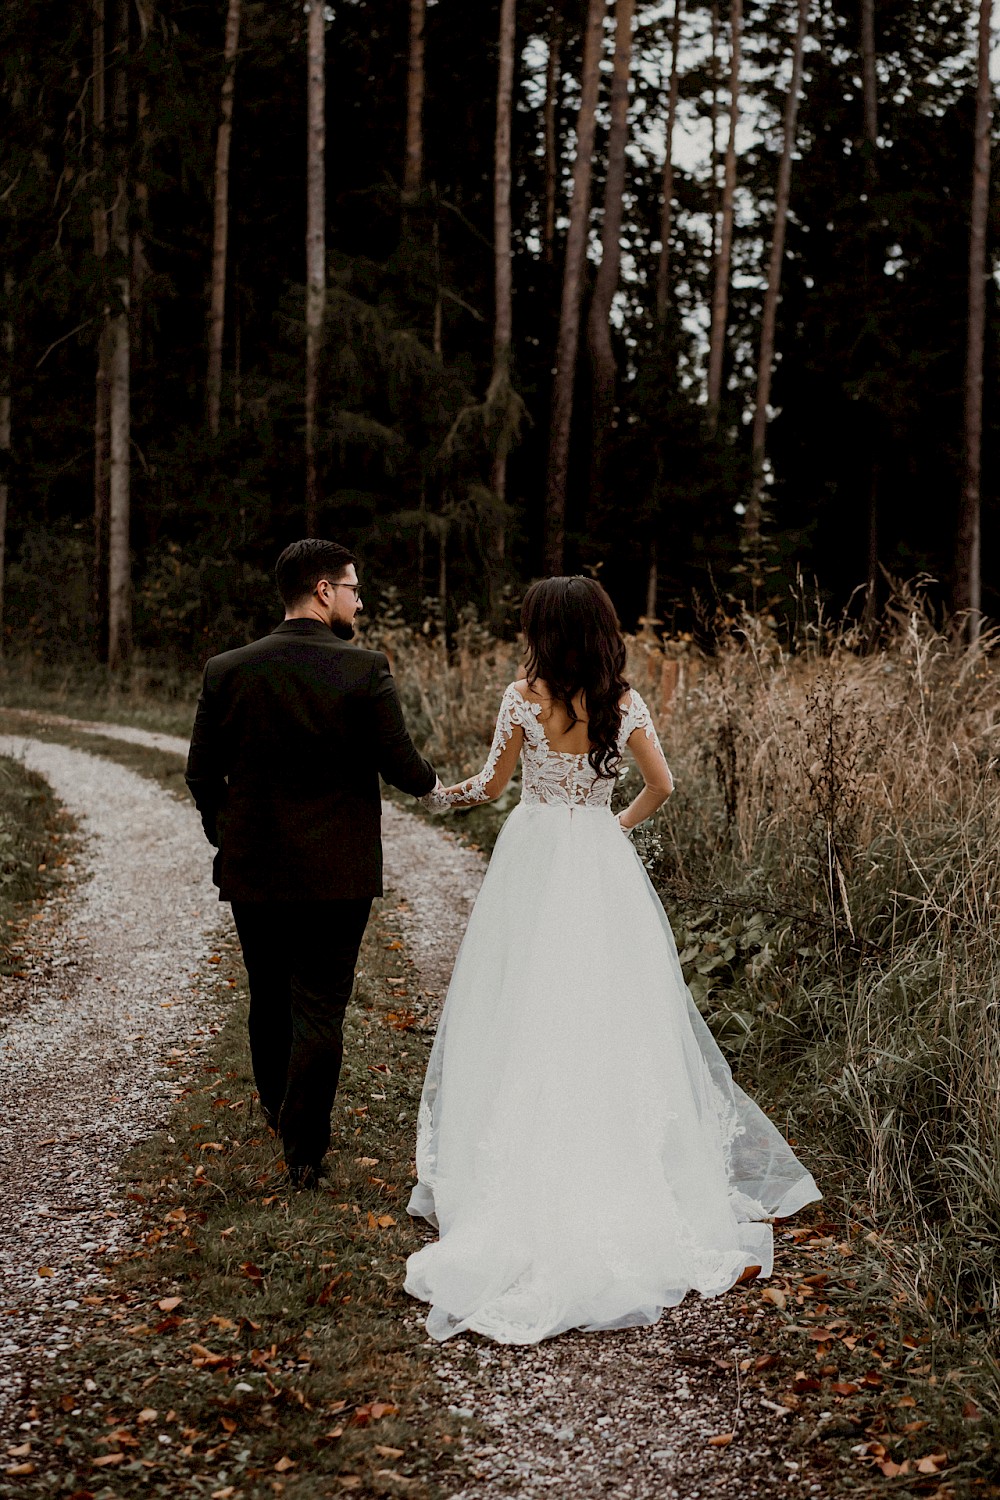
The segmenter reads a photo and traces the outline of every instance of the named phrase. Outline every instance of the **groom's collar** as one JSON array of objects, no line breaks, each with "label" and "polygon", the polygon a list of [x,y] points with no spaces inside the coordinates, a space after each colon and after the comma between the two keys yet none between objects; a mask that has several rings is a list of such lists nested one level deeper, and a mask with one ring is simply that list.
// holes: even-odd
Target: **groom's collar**
[{"label": "groom's collar", "polygon": [[328,626],[317,620],[303,617],[284,620],[275,627],[272,633],[279,634],[290,634],[299,636],[314,637],[330,641],[336,639]]}]

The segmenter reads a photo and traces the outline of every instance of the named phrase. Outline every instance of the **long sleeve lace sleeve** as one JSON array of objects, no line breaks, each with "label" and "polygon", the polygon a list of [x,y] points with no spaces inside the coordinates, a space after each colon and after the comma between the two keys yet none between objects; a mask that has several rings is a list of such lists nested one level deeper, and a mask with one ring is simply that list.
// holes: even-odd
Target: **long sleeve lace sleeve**
[{"label": "long sleeve lace sleeve", "polygon": [[485,764],[478,774],[457,785],[446,788],[439,784],[421,800],[431,811],[443,811],[473,806],[490,801],[499,796],[509,781],[517,762],[523,740],[523,729],[518,717],[523,711],[524,699],[513,684],[506,689],[500,704],[493,741]]}]

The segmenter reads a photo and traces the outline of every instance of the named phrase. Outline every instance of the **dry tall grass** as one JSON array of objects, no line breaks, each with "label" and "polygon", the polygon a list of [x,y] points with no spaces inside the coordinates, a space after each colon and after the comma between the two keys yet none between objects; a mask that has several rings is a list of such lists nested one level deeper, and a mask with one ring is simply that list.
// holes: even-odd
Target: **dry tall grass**
[{"label": "dry tall grass", "polygon": [[[847,1212],[891,1241],[898,1284],[912,1304],[955,1330],[992,1322],[1000,1308],[1000,1039],[997,981],[1000,959],[1000,679],[993,661],[994,635],[971,647],[936,625],[918,593],[894,601],[879,650],[864,652],[851,630],[814,619],[789,642],[757,620],[727,621],[707,654],[686,643],[631,642],[631,679],[655,709],[679,789],[646,837],[644,853],[675,922],[691,987],[745,1078],[780,1104],[819,1158],[816,1172],[840,1193]],[[479,768],[489,743],[499,694],[517,670],[517,651],[468,624],[449,653],[442,642],[392,627],[381,632],[410,714],[438,762],[457,777]]]}]

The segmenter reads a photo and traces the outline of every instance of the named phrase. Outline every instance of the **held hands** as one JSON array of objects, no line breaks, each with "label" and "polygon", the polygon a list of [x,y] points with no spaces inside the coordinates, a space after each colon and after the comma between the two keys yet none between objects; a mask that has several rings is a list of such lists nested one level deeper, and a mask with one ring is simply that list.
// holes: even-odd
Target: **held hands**
[{"label": "held hands", "polygon": [[449,810],[451,804],[439,776],[430,792],[417,799],[423,806],[433,813],[442,813]]}]

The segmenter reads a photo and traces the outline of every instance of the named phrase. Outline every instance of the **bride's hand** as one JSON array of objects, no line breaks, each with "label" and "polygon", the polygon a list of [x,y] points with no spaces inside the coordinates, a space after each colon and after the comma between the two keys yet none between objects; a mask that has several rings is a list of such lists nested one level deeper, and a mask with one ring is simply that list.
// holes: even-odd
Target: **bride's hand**
[{"label": "bride's hand", "polygon": [[627,837],[630,837],[634,831],[634,827],[629,827],[623,824],[622,819],[623,813],[616,814],[615,820],[623,834]]}]

